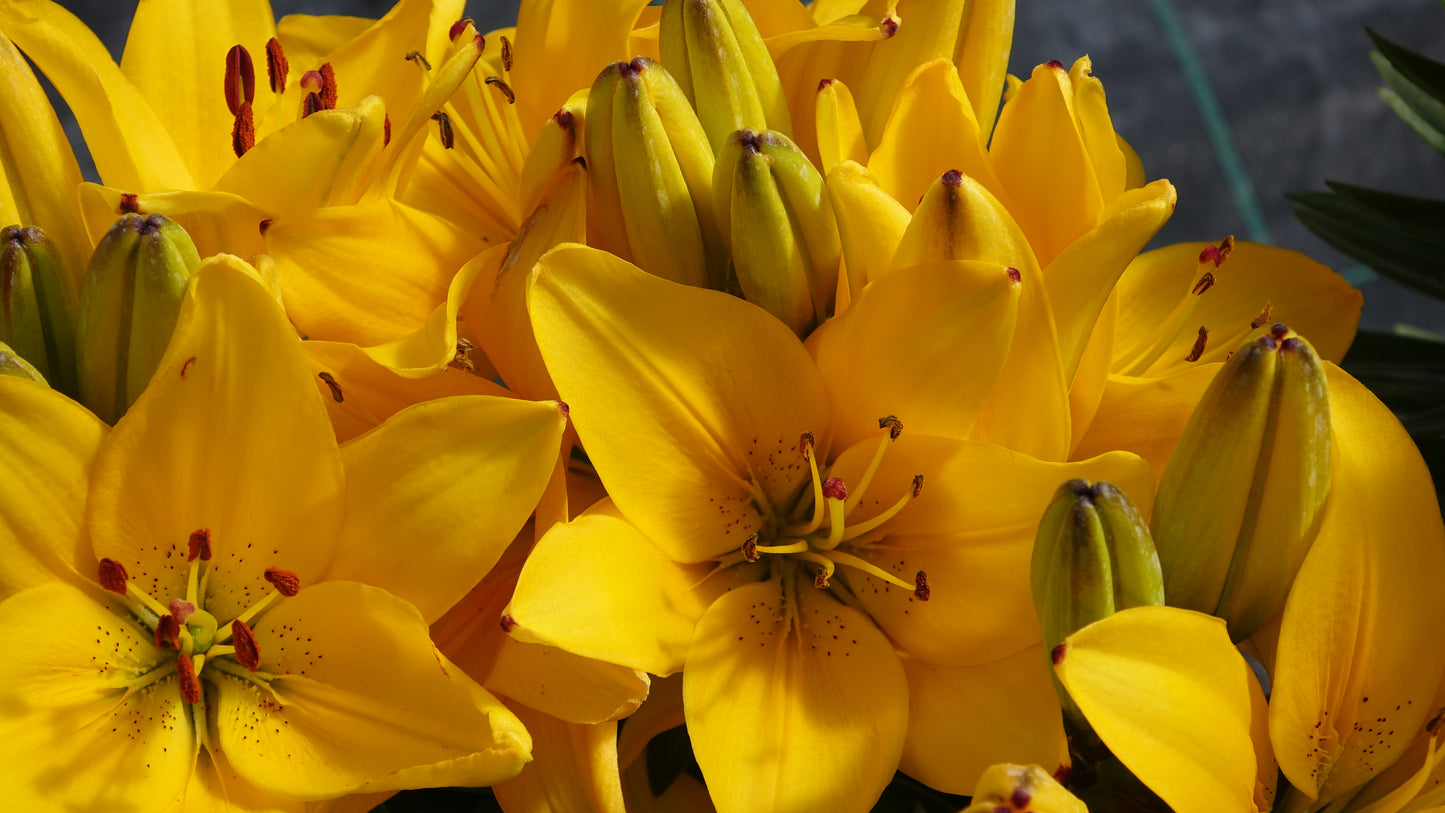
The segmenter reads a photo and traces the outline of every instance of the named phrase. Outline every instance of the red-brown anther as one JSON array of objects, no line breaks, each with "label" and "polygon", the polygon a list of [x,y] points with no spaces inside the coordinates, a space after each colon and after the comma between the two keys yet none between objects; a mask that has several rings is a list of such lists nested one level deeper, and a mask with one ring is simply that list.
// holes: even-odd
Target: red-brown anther
[{"label": "red-brown anther", "polygon": [[299,592],[300,586],[299,577],[293,572],[278,568],[267,568],[263,574],[266,581],[272,585],[283,597],[293,597]]},{"label": "red-brown anther", "polygon": [[1010,796],[1009,802],[1016,808],[1020,810],[1026,809],[1031,802],[1032,798],[1031,793],[1022,787],[1019,787],[1014,789]]},{"label": "red-brown anther", "polygon": [[336,107],[338,96],[337,84],[333,66],[329,62],[323,64],[319,70],[323,83],[320,92],[320,98],[323,108],[330,110]]},{"label": "red-brown anther", "polygon": [[1203,354],[1207,345],[1208,331],[1205,326],[1200,326],[1197,337],[1191,349],[1185,359],[1188,362],[1193,362],[1198,360]]},{"label": "red-brown anther", "polygon": [[510,631],[516,627],[517,623],[514,617],[509,614],[503,614],[500,618],[500,627],[504,633],[510,633]]},{"label": "red-brown anther", "polygon": [[138,195],[134,193],[122,193],[118,214],[140,213],[140,208],[138,202]]},{"label": "red-brown anther", "polygon": [[250,102],[243,102],[237,113],[233,127],[232,138],[233,150],[238,158],[254,147],[256,141],[253,110]]},{"label": "red-brown anther", "polygon": [[1251,329],[1257,329],[1265,324],[1270,322],[1273,314],[1272,303],[1267,301],[1261,311],[1251,322]]},{"label": "red-brown anther", "polygon": [[454,136],[449,116],[446,112],[439,111],[431,116],[432,119],[438,122],[440,138],[442,144],[445,149],[453,149],[454,145]]},{"label": "red-brown anther", "polygon": [[800,435],[799,445],[798,448],[801,456],[805,460],[810,459],[815,442],[815,438],[812,432],[805,432]]},{"label": "red-brown anther", "polygon": [[212,555],[210,533],[209,529],[204,528],[191,532],[188,542],[188,561],[194,561],[198,558],[203,561],[209,561]]},{"label": "red-brown anther", "polygon": [[912,497],[917,498],[921,493],[924,481],[924,475],[919,474],[914,476],[912,483]]},{"label": "red-brown anther", "polygon": [[1054,60],[1050,60],[1045,63],[1044,64],[1051,68],[1058,70],[1062,70],[1065,67],[1061,61],[1056,59]]},{"label": "red-brown anther", "polygon": [[919,601],[926,602],[931,598],[931,592],[925,571],[919,570],[915,577],[915,590],[914,595]]},{"label": "red-brown anther", "polygon": [[315,113],[325,109],[322,105],[321,98],[317,93],[309,93],[304,97],[302,107],[301,118],[304,119]]},{"label": "red-brown anther", "polygon": [[880,418],[878,422],[880,429],[888,428],[890,440],[896,440],[901,434],[903,430],[903,426],[900,420],[894,416],[890,415]]},{"label": "red-brown anther", "polygon": [[1216,280],[1212,272],[1206,272],[1196,284],[1192,290],[1192,294],[1200,295],[1209,289],[1214,285]]},{"label": "red-brown anther", "polygon": [[501,60],[504,71],[510,72],[513,68],[513,55],[512,46],[509,39],[504,36],[500,36],[501,48]]},{"label": "red-brown anther", "polygon": [[384,114],[383,146],[388,146],[391,139],[391,122],[388,114]]},{"label": "red-brown anther", "polygon": [[245,623],[238,619],[232,622],[231,627],[232,640],[237,661],[250,671],[256,671],[260,663],[259,647],[252,631]]},{"label": "red-brown anther", "polygon": [[1021,283],[1021,273],[1018,269],[1011,267],[1007,267],[1006,272],[1011,282],[1015,284]]},{"label": "red-brown anther", "polygon": [[273,36],[266,43],[267,70],[270,88],[273,93],[279,94],[284,92],[289,71],[289,65],[280,42]]},{"label": "red-brown anther", "polygon": [[814,584],[816,589],[827,589],[829,586],[829,582],[824,571],[820,570],[815,574],[815,580]]},{"label": "red-brown anther", "polygon": [[154,633],[155,646],[159,649],[166,649],[179,650],[179,636],[180,622],[172,615],[166,615],[159,618]]},{"label": "red-brown anther", "polygon": [[494,76],[490,76],[485,79],[485,83],[496,87],[504,96],[509,104],[515,104],[515,94],[508,84],[498,77]]},{"label": "red-brown anther", "polygon": [[128,575],[122,564],[110,558],[104,558],[99,561],[98,579],[101,586],[105,589],[122,595],[126,594],[126,583],[128,579]]},{"label": "red-brown anther", "polygon": [[177,658],[177,674],[181,696],[185,702],[192,704],[200,702],[202,698],[202,688],[196,672],[194,662],[191,656],[182,654]]},{"label": "red-brown anther", "polygon": [[848,492],[846,485],[842,479],[838,477],[830,477],[823,482],[822,491],[825,499],[836,499],[841,500],[846,499]]},{"label": "red-brown anther", "polygon": [[756,562],[758,559],[757,545],[758,541],[758,536],[755,532],[747,538],[743,544],[742,551],[745,560],[749,562]]},{"label": "red-brown anther", "polygon": [[237,114],[242,104],[252,102],[254,98],[254,89],[255,77],[252,59],[247,49],[238,44],[232,47],[227,53],[224,83],[224,93],[229,110],[233,116]]},{"label": "red-brown anther", "polygon": [[1053,664],[1057,665],[1063,662],[1065,658],[1067,650],[1067,643],[1060,643],[1051,650],[1051,660]]},{"label": "red-brown anther", "polygon": [[464,17],[451,25],[448,32],[449,40],[454,41],[465,31],[468,26],[474,26],[474,20]]},{"label": "red-brown anther", "polygon": [[899,28],[899,24],[897,20],[891,17],[882,20],[879,25],[879,29],[885,38],[890,38],[896,34]]},{"label": "red-brown anther", "polygon": [[169,607],[171,615],[178,623],[183,624],[187,621],[190,616],[194,614],[196,608],[193,603],[180,599],[175,599],[170,602]]}]

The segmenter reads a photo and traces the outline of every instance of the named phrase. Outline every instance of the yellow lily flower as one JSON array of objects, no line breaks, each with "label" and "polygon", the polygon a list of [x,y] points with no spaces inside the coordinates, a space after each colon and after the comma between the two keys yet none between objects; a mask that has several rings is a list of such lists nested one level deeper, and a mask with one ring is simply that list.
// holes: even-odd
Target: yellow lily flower
[{"label": "yellow lily flower", "polygon": [[[1042,463],[1002,448],[899,431],[911,418],[945,406],[914,393],[901,411],[867,433],[829,404],[845,361],[815,362],[789,329],[760,309],[723,293],[670,284],[595,249],[564,245],[540,260],[528,297],[538,345],[609,497],[543,536],[528,559],[502,624],[515,636],[660,676],[682,671],[685,713],[696,754],[719,810],[813,807],[860,810],[875,800],[897,767],[936,787],[966,793],[984,767],[1007,758],[1058,765],[1067,761],[1057,703],[1046,670],[1027,582],[1032,525],[1058,482],[1071,476],[1103,477],[1146,499],[1151,488],[1139,459],[1118,454],[1079,464]],[[1016,286],[1003,266],[978,263],[938,271],[916,296],[991,297],[1004,312]],[[879,287],[879,308],[861,298],[851,310],[861,318],[894,319]],[[910,344],[902,343],[896,361],[907,364]]]},{"label": "yellow lily flower", "polygon": [[343,794],[442,784],[490,784],[514,775],[528,759],[530,739],[518,719],[435,650],[426,625],[462,597],[497,558],[544,488],[565,420],[554,405],[473,397],[441,400],[400,412],[378,429],[337,448],[294,331],[252,270],[232,257],[205,262],[188,291],[174,338],[152,384],[112,431],[68,399],[20,379],[3,379],[5,469],[26,473],[0,485],[7,564],[0,576],[0,644],[15,672],[4,686],[4,775],[8,797],[23,807],[129,805],[142,809],[195,808],[221,801],[270,809]]}]

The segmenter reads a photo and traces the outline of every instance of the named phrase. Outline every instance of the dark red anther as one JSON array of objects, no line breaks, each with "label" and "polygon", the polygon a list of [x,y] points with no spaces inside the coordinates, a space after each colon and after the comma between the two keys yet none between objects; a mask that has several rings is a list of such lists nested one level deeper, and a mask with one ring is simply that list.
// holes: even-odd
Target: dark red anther
[{"label": "dark red anther", "polygon": [[513,69],[513,55],[512,46],[509,39],[504,36],[500,36],[501,46],[501,60],[504,71],[509,72]]},{"label": "dark red anther", "polygon": [[1212,272],[1206,272],[1198,281],[1191,292],[1196,295],[1201,295],[1212,287],[1216,281]]},{"label": "dark red anther", "polygon": [[1053,664],[1057,665],[1063,662],[1065,658],[1067,649],[1067,643],[1060,643],[1051,650],[1051,660]]},{"label": "dark red anther", "polygon": [[1272,303],[1267,301],[1259,314],[1250,323],[1252,329],[1257,329],[1270,322],[1273,315]]},{"label": "dark red anther", "polygon": [[926,602],[930,600],[931,596],[931,589],[929,585],[925,571],[920,570],[916,573],[915,580],[915,590],[914,595],[919,601]]},{"label": "dark red anther", "polygon": [[322,371],[324,372],[318,373],[318,377],[329,389],[332,397],[335,402],[340,403],[344,402],[344,392],[339,384],[331,373]]},{"label": "dark red anther", "polygon": [[1056,59],[1054,60],[1050,60],[1044,63],[1048,67],[1059,70],[1063,70],[1065,67],[1063,63]]},{"label": "dark red anther", "polygon": [[259,647],[252,631],[242,620],[238,619],[232,622],[231,627],[232,640],[237,661],[250,671],[256,671],[260,663]]},{"label": "dark red anther", "polygon": [[1019,810],[1025,810],[1031,802],[1032,796],[1030,792],[1022,787],[1019,787],[1014,789],[1010,796],[1009,803]]},{"label": "dark red anther", "polygon": [[763,141],[760,133],[751,129],[743,129],[736,132],[740,146],[750,154],[758,154],[762,152]]},{"label": "dark red anther", "polygon": [[99,561],[98,578],[99,582],[104,589],[123,595],[126,593],[126,584],[128,580],[128,575],[122,564],[110,558],[104,558]]},{"label": "dark red anther", "polygon": [[284,92],[289,71],[289,64],[285,56],[282,46],[276,38],[272,36],[266,44],[267,68],[270,87],[273,93],[279,94]]},{"label": "dark red anther", "polygon": [[256,141],[253,110],[250,102],[244,102],[240,106],[236,116],[232,134],[233,150],[238,158],[254,147]]},{"label": "dark red anther", "polygon": [[1006,272],[1011,282],[1016,284],[1021,283],[1021,273],[1018,269],[1011,267],[1007,267]]},{"label": "dark red anther", "polygon": [[956,188],[962,186],[962,173],[957,170],[949,170],[942,175],[941,180],[943,185]]},{"label": "dark red anther", "polygon": [[488,76],[485,80],[486,84],[496,87],[503,95],[509,104],[514,104],[516,99],[515,94],[508,84],[498,77],[494,76]]},{"label": "dark red anther", "polygon": [[463,17],[451,25],[448,32],[449,40],[454,41],[465,31],[468,26],[474,26],[474,21],[468,17]]},{"label": "dark red anther", "polygon": [[450,119],[448,114],[442,111],[438,111],[432,115],[432,119],[438,122],[440,138],[442,145],[445,149],[453,149],[454,145],[454,136]]},{"label": "dark red anther", "polygon": [[815,444],[815,437],[812,432],[803,432],[800,436],[798,448],[800,453],[804,460],[808,460],[812,455],[812,451]]},{"label": "dark red anther", "polygon": [[756,562],[758,559],[758,534],[754,533],[747,538],[744,543],[741,550],[745,560],[749,562]]},{"label": "dark red anther", "polygon": [[918,474],[914,476],[912,483],[912,497],[917,498],[921,493],[923,485],[925,479],[923,474]]},{"label": "dark red anther", "polygon": [[836,499],[841,500],[846,499],[848,491],[846,485],[842,479],[838,477],[830,477],[825,480],[822,486],[822,491],[825,499]]},{"label": "dark red anther", "polygon": [[159,649],[179,650],[179,636],[180,622],[172,615],[166,615],[159,618],[154,634],[155,646]]},{"label": "dark red anther", "polygon": [[891,17],[887,17],[880,22],[879,27],[880,31],[886,39],[895,36],[899,28],[899,24],[897,20]]},{"label": "dark red anther", "polygon": [[826,88],[831,86],[837,81],[832,78],[824,78],[819,81],[817,89],[817,92],[821,92]]},{"label": "dark red anther", "polygon": [[204,528],[191,532],[188,542],[188,561],[194,561],[198,558],[203,561],[209,561],[212,555],[210,533],[209,529]]},{"label": "dark red anther", "polygon": [[253,102],[255,78],[252,59],[246,48],[237,43],[228,52],[226,58],[226,70],[224,80],[224,93],[229,110],[233,116],[238,114],[242,104]]},{"label": "dark red anther", "polygon": [[388,146],[391,139],[391,122],[388,114],[384,114],[383,141],[383,146]]},{"label": "dark red anther", "polygon": [[324,109],[321,101],[321,97],[316,93],[309,93],[304,97],[303,101],[301,117],[303,120],[311,115]]},{"label": "dark red anther", "polygon": [[895,416],[890,415],[878,419],[879,429],[888,429],[890,440],[896,440],[901,434],[903,430],[903,426],[900,420]]},{"label": "dark red anther", "polygon": [[202,698],[202,688],[196,672],[194,662],[191,656],[182,654],[177,659],[177,673],[180,692],[184,701],[191,704],[200,702]]},{"label": "dark red anther", "polygon": [[323,109],[331,110],[336,107],[338,96],[337,84],[333,66],[329,62],[323,64],[319,70],[322,80],[322,86],[320,92],[320,99]]},{"label": "dark red anther", "polygon": [[503,614],[500,618],[500,624],[501,628],[504,633],[510,633],[517,625],[517,621],[509,614]]},{"label": "dark red anther", "polygon": [[284,597],[293,597],[299,592],[300,586],[299,577],[293,572],[278,568],[267,568],[264,572],[264,578],[269,583]]},{"label": "dark red anther", "polygon": [[194,614],[196,608],[193,603],[180,599],[175,599],[170,602],[169,607],[170,613],[175,619],[177,623],[184,624],[190,616]]},{"label": "dark red anther", "polygon": [[1191,349],[1185,359],[1188,362],[1196,362],[1203,354],[1207,345],[1208,331],[1205,326],[1201,326],[1198,331],[1197,337]]},{"label": "dark red anther", "polygon": [[138,195],[134,193],[122,193],[118,213],[121,214],[140,213],[140,208],[138,202]]},{"label": "dark red anther", "polygon": [[825,572],[820,569],[815,575],[815,580],[814,585],[816,589],[827,589],[830,584]]}]

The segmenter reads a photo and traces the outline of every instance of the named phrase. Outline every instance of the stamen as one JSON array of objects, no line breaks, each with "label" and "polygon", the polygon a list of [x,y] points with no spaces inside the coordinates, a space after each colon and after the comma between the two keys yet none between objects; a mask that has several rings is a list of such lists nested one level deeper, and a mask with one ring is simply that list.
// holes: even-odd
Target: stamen
[{"label": "stamen", "polygon": [[252,59],[246,48],[237,43],[227,52],[224,82],[224,92],[229,111],[234,115],[238,115],[241,105],[254,101],[254,87],[255,77]]},{"label": "stamen", "polygon": [[745,560],[751,563],[758,561],[758,534],[754,533],[747,538],[743,544],[741,551]]},{"label": "stamen", "polygon": [[1201,326],[1198,331],[1197,337],[1187,356],[1185,357],[1185,361],[1190,362],[1196,362],[1203,354],[1206,347],[1208,336],[1208,331],[1205,326]]},{"label": "stamen", "polygon": [[835,571],[835,563],[826,556],[808,552],[798,554],[798,558],[813,562],[819,565],[820,569],[815,575],[814,586],[818,589],[825,589],[829,587],[831,578]]},{"label": "stamen", "polygon": [[501,59],[504,71],[511,73],[513,67],[513,58],[512,45],[506,36],[500,37],[501,43]]},{"label": "stamen", "polygon": [[245,102],[240,105],[233,125],[232,140],[233,150],[237,157],[241,157],[255,146],[256,140],[253,109],[249,102]]},{"label": "stamen", "polygon": [[[844,520],[846,513],[846,498],[848,493],[847,489],[840,478],[829,478],[824,487],[829,523],[829,535],[816,546],[821,550],[832,550],[844,539]],[[835,486],[830,490],[829,485]]]},{"label": "stamen", "polygon": [[915,580],[915,597],[924,602],[928,601],[931,597],[931,589],[928,584],[926,572],[921,570],[916,573]]},{"label": "stamen", "polygon": [[384,131],[383,146],[388,146],[391,139],[391,122],[388,114],[384,114]]},{"label": "stamen", "polygon": [[438,121],[439,127],[439,131],[442,145],[446,149],[453,149],[454,145],[454,136],[450,119],[447,113],[442,111],[438,111],[431,116],[432,120]]},{"label": "stamen", "polygon": [[198,703],[202,698],[202,689],[198,678],[196,665],[191,656],[182,654],[177,658],[177,673],[181,695],[184,701],[191,704]]},{"label": "stamen", "polygon": [[320,96],[316,93],[308,93],[303,101],[301,117],[303,119],[311,115],[324,109]]},{"label": "stamen", "polygon": [[907,492],[892,506],[883,512],[863,522],[852,525],[841,535],[841,541],[848,541],[862,536],[874,530],[898,514],[909,502],[920,494],[924,479],[923,474],[914,476],[911,490]]},{"label": "stamen", "polygon": [[[850,567],[864,572],[886,582],[905,589],[916,594],[919,589],[918,576],[913,583],[909,583],[869,562],[861,558],[845,552],[835,550],[827,552],[827,557],[831,559],[838,565]],[[927,588],[926,577],[923,577],[923,588]]]},{"label": "stamen", "polygon": [[317,377],[330,389],[333,400],[338,403],[344,402],[344,392],[332,374],[328,372],[320,372]]},{"label": "stamen", "polygon": [[320,72],[316,70],[310,70],[303,73],[300,83],[303,90],[313,93],[319,94],[324,85],[324,80]]},{"label": "stamen", "polygon": [[289,71],[289,64],[280,43],[277,38],[271,37],[266,44],[267,68],[270,87],[273,93],[279,94],[285,91],[287,78]]},{"label": "stamen", "polygon": [[293,597],[299,592],[300,586],[299,577],[293,572],[277,568],[267,568],[264,572],[264,578],[284,597]]},{"label": "stamen", "polygon": [[879,429],[888,429],[888,435],[882,439],[873,457],[852,496],[845,505],[844,515],[851,513],[858,503],[869,486],[880,465],[888,444],[899,437],[903,429],[901,421],[894,416],[889,415],[879,419]]},{"label": "stamen", "polygon": [[414,50],[407,53],[404,58],[419,65],[429,72],[432,69],[431,62],[419,51]]},{"label": "stamen", "polygon": [[799,449],[805,460],[809,463],[813,493],[813,511],[809,522],[799,527],[788,527],[787,532],[802,536],[806,536],[817,530],[821,525],[824,507],[823,492],[823,485],[814,453],[815,438],[812,432],[805,432],[800,436]]},{"label": "stamen", "polygon": [[194,561],[198,558],[203,561],[209,561],[212,556],[210,533],[208,527],[191,532],[188,542],[188,561]]},{"label": "stamen", "polygon": [[[780,554],[800,554],[809,550],[809,542],[801,539],[778,545],[759,545],[754,542],[750,548],[755,558],[749,561],[755,561],[757,553]],[[748,548],[745,541],[745,556]]]},{"label": "stamen", "polygon": [[154,634],[155,645],[159,649],[165,649],[180,650],[180,624],[174,615],[164,615],[159,618]]},{"label": "stamen", "polygon": [[254,672],[258,668],[260,661],[259,649],[253,633],[249,627],[239,619],[231,623],[231,630],[235,655],[238,662],[249,670]]},{"label": "stamen", "polygon": [[123,595],[127,594],[128,574],[122,564],[110,558],[102,558],[99,564],[99,582],[104,589]]},{"label": "stamen", "polygon": [[333,66],[329,62],[323,64],[319,70],[322,80],[322,87],[320,91],[320,99],[324,109],[334,109],[338,99],[338,92],[336,79]]},{"label": "stamen", "polygon": [[508,84],[498,77],[490,76],[485,79],[485,83],[496,87],[504,96],[509,104],[515,104],[515,94]]},{"label": "stamen", "polygon": [[1195,295],[1201,295],[1215,284],[1215,278],[1212,272],[1206,272],[1198,281],[1192,290]]},{"label": "stamen", "polygon": [[1257,329],[1270,322],[1273,315],[1272,303],[1267,301],[1259,314],[1250,323],[1251,329]]}]

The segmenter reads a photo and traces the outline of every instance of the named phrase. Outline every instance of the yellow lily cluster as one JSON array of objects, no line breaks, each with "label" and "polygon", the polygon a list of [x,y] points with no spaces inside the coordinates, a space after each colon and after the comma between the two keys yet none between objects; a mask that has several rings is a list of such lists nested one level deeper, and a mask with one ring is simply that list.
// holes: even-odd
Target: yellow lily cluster
[{"label": "yellow lily cluster", "polygon": [[[0,791],[22,810],[366,810],[400,789],[490,785],[504,810],[867,811],[900,772],[976,811],[1423,811],[1445,806],[1437,734],[1445,700],[1445,651],[1430,636],[1445,623],[1445,531],[1428,473],[1403,428],[1371,394],[1336,366],[1354,338],[1361,296],[1332,271],[1293,252],[1226,239],[1141,251],[1172,213],[1176,195],[1115,132],[1089,57],[1007,77],[1013,0],[523,0],[516,27],[480,34],[458,0],[402,0],[381,19],[273,15],[267,1],[141,0],[119,65],[78,20],[53,0],[0,0],[0,454],[0,654]],[[102,182],[86,183],[30,64],[42,71],[75,112]],[[693,770],[659,769],[665,750]]]}]

